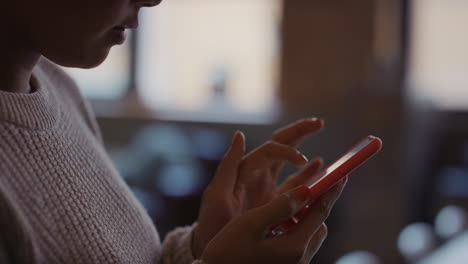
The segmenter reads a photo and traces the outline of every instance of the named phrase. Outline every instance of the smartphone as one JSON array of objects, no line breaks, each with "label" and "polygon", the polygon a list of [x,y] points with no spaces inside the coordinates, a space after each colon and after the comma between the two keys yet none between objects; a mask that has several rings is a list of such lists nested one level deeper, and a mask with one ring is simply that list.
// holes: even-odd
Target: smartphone
[{"label": "smartphone", "polygon": [[[312,203],[341,180],[377,153],[379,152],[383,145],[382,140],[374,136],[367,136],[336,161],[324,170],[314,176],[307,184],[310,190]],[[308,206],[306,206],[294,216],[274,227],[272,230],[274,234],[282,233],[293,226],[298,223],[307,210]]]},{"label": "smartphone", "polygon": [[307,184],[311,191],[312,201],[318,198],[332,187],[338,182],[357,168],[377,153],[379,152],[383,144],[380,138],[373,136],[367,136],[353,147],[349,151],[327,168],[312,178]]}]

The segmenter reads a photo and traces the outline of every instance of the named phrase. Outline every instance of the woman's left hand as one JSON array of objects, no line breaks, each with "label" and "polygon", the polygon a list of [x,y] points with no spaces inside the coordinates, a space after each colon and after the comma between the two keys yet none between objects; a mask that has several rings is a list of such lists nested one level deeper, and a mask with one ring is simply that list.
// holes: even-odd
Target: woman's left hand
[{"label": "woman's left hand", "polygon": [[[315,118],[301,120],[275,132],[270,140],[245,156],[245,136],[240,132],[236,132],[233,138],[231,146],[221,161],[214,178],[205,190],[199,211],[198,224],[194,231],[192,242],[192,254],[197,258],[201,256],[207,244],[228,222],[250,209],[255,208],[269,202],[279,195],[303,184],[319,171],[322,165],[321,159],[316,159],[310,162],[296,148],[303,140],[323,127],[323,121]],[[304,166],[301,170],[289,177],[284,183],[277,187],[276,183],[280,171],[286,161],[298,166]]]}]

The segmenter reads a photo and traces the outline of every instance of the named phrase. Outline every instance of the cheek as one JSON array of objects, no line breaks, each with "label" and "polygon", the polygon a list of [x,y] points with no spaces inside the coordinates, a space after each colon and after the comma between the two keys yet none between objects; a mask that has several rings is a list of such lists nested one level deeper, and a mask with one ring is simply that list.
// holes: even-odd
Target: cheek
[{"label": "cheek", "polygon": [[110,29],[125,20],[131,13],[131,7],[129,2],[130,0],[83,0],[81,1],[73,1],[75,4],[71,6],[65,7],[63,9],[67,8],[68,11],[66,15],[62,17],[63,24],[78,34],[85,40],[92,40],[100,37],[100,35],[107,33]]},{"label": "cheek", "polygon": [[132,13],[132,7],[129,0],[87,0],[94,2],[92,10],[83,10],[84,12],[80,17],[87,21],[91,25],[97,25],[101,28],[106,30],[113,27],[127,19]]},{"label": "cheek", "polygon": [[102,63],[107,56],[110,49],[113,44],[110,40],[110,31],[114,26],[123,22],[131,13],[129,4],[127,0],[117,0],[111,1],[105,0],[84,0],[75,2],[67,7],[61,6],[59,15],[51,16],[54,19],[48,19],[47,24],[43,29],[38,37],[42,40],[41,46],[41,53],[53,61],[61,65],[86,68],[94,67]]}]

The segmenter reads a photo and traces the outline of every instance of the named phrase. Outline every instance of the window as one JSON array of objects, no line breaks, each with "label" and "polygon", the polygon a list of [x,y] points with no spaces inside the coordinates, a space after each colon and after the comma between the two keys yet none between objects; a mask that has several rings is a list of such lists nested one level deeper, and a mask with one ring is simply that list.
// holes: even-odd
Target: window
[{"label": "window", "polygon": [[128,40],[124,45],[113,47],[106,61],[97,68],[89,70],[73,68],[64,68],[66,72],[70,74],[76,82],[86,97],[97,99],[117,99],[125,94],[126,91],[129,86],[130,78],[130,47]]},{"label": "window", "polygon": [[235,1],[227,0],[199,0],[195,1],[173,0],[164,2],[161,7],[147,10],[141,16],[141,27],[139,32],[137,77],[139,90],[145,104],[153,109],[198,113],[206,116],[226,118],[226,114],[247,114],[269,112],[274,104],[278,61],[278,33],[280,1],[268,0]]},{"label": "window", "polygon": [[[129,71],[129,46],[116,48],[104,65],[92,71],[70,70],[88,97],[114,99],[122,95],[129,86],[135,86],[143,107],[163,119],[181,119],[226,122],[234,121],[261,123],[271,122],[276,116],[276,91],[279,68],[279,33],[281,0],[255,0],[243,1],[221,0],[172,0],[163,2],[159,7],[142,9],[140,16],[140,27],[136,33],[135,58],[135,71]],[[135,84],[129,85],[129,79],[135,80]],[[127,72],[134,72],[136,76],[129,76]]]},{"label": "window", "polygon": [[412,17],[410,35],[410,50],[408,83],[411,90],[411,96],[417,99],[431,102],[437,108],[441,110],[468,110],[468,18],[466,14],[468,9],[468,2],[461,0],[414,0],[412,6]]}]

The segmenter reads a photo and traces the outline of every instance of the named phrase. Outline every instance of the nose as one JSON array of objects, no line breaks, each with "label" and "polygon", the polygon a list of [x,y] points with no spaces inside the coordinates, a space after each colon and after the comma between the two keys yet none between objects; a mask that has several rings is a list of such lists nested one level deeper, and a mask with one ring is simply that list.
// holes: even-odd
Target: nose
[{"label": "nose", "polygon": [[142,7],[153,7],[158,5],[163,1],[161,0],[138,0],[138,5]]}]

